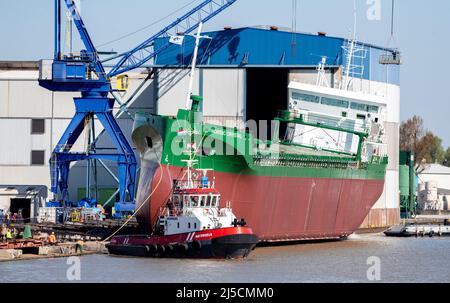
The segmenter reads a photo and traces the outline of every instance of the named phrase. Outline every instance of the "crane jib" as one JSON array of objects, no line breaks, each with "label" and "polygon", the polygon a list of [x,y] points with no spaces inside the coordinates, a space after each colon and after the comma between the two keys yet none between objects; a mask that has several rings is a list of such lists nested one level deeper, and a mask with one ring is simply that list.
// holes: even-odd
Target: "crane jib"
[{"label": "crane jib", "polygon": [[171,36],[174,36],[181,32],[184,34],[190,33],[198,27],[200,23],[205,23],[235,3],[238,0],[223,0],[219,1],[215,0],[206,0],[178,19],[142,43],[134,49],[119,55],[115,56],[102,62],[106,62],[120,58],[119,62],[115,64],[108,74],[109,78],[139,67],[146,63],[168,47],[170,44],[169,42],[156,50],[153,48],[155,40],[161,38],[167,38]]}]

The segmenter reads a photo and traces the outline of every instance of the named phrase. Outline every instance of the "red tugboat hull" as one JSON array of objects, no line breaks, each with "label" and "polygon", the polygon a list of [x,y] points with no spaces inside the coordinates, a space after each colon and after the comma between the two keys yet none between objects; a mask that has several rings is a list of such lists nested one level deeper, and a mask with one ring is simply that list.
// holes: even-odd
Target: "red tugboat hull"
[{"label": "red tugboat hull", "polygon": [[209,230],[195,231],[187,233],[163,236],[129,235],[131,236],[115,236],[106,246],[110,254],[119,255],[141,257],[192,258],[215,258],[219,259],[226,258],[230,258],[234,259],[247,257],[254,248],[258,242],[258,238],[249,227],[232,227]]}]

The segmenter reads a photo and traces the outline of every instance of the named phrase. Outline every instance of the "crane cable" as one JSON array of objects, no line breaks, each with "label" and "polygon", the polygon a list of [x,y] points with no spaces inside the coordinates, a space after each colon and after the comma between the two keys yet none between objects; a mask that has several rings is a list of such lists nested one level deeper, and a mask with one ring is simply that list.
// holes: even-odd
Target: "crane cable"
[{"label": "crane cable", "polygon": [[390,0],[392,1],[391,16],[390,33],[390,37],[388,41],[387,46],[389,49],[391,42],[393,42],[393,47],[396,48],[398,47],[396,46],[397,42],[395,38],[395,0]]},{"label": "crane cable", "polygon": [[136,30],[130,33],[124,35],[117,38],[101,44],[97,45],[96,48],[99,48],[113,43],[122,40],[131,36],[147,29],[161,22],[170,17],[189,6],[199,0],[193,0],[178,9],[167,15],[150,24]]},{"label": "crane cable", "polygon": [[291,49],[294,56],[296,52],[297,42],[296,31],[297,33],[297,22],[298,0],[292,0],[292,32]]}]

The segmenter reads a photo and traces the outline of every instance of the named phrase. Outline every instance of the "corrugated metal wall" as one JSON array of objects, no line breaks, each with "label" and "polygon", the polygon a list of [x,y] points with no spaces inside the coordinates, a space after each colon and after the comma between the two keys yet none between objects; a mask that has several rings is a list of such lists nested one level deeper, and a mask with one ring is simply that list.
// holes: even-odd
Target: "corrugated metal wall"
[{"label": "corrugated metal wall", "polygon": [[[47,162],[53,149],[75,113],[73,98],[77,94],[69,93],[52,93],[40,87],[37,80],[38,72],[22,71],[18,70],[5,73],[0,72],[0,135],[2,147],[0,151],[0,184],[41,184],[50,187],[50,178],[49,167]],[[130,108],[131,113],[141,110],[154,112],[155,108],[154,99],[154,88],[151,80],[144,88]],[[75,165],[70,176],[70,199],[76,200],[78,187],[85,187],[86,174],[85,163],[81,162]],[[31,150],[45,150],[45,165],[31,166]],[[31,134],[31,122],[32,118],[45,119],[45,134]],[[100,167],[99,172],[99,186],[108,187],[117,187],[116,182]],[[131,131],[133,122],[126,114],[118,121],[131,143]],[[85,151],[85,137],[83,132],[73,148],[74,151]],[[138,85],[146,75],[140,75],[136,77],[130,77],[130,92]],[[108,137],[104,135],[97,146],[109,148],[114,146]],[[102,129],[100,123],[96,121],[96,132],[99,133]],[[122,95],[123,100],[127,100],[129,93]]]}]

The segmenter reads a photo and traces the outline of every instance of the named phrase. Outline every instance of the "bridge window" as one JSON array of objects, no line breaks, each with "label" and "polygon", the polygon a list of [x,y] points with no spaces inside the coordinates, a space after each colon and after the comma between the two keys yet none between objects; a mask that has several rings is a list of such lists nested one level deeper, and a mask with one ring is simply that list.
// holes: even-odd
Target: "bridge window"
[{"label": "bridge window", "polygon": [[351,104],[351,108],[355,110],[368,112],[371,113],[377,113],[379,112],[379,108],[378,106],[374,106],[360,103],[352,102]]},{"label": "bridge window", "polygon": [[378,113],[379,111],[379,107],[377,106],[373,106],[369,105],[368,108],[368,112],[371,113]]},{"label": "bridge window", "polygon": [[349,102],[347,101],[335,99],[323,97],[321,102],[322,104],[336,107],[347,108],[349,107]]},{"label": "bridge window", "polygon": [[294,100],[307,102],[314,103],[320,103],[320,98],[321,97],[312,95],[299,93],[297,92],[293,92],[292,95],[292,97]]},{"label": "bridge window", "polygon": [[206,203],[206,207],[210,207],[211,205],[211,198],[213,197],[209,196],[208,195]]},{"label": "bridge window", "polygon": [[212,197],[212,202],[211,206],[214,207],[216,206],[216,201],[217,197],[215,196]]},{"label": "bridge window", "polygon": [[191,229],[191,223],[189,221],[188,225],[188,229]]}]

